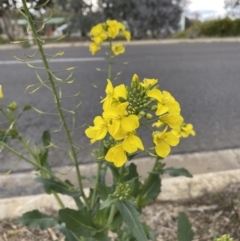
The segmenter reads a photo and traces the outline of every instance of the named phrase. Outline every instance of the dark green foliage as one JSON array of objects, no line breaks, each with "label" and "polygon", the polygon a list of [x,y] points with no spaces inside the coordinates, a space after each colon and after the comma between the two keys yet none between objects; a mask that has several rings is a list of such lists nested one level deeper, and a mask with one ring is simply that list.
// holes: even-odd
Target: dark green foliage
[{"label": "dark green foliage", "polygon": [[177,29],[182,11],[182,5],[183,1],[181,0],[174,1],[170,0],[120,0],[98,0],[99,7],[104,15],[104,19],[116,19],[120,21],[125,21],[133,36],[133,37],[140,38],[147,36],[147,31],[150,31],[151,37],[155,38],[162,34],[166,35],[170,33],[173,29]]},{"label": "dark green foliage", "polygon": [[33,210],[24,214],[19,218],[18,217],[17,222],[32,228],[39,228],[42,230],[44,230],[54,226],[57,224],[57,220],[52,217],[42,213],[37,210]]},{"label": "dark green foliage", "polygon": [[59,216],[60,220],[66,224],[66,228],[74,233],[77,237],[81,236],[88,237],[93,237],[97,232],[96,226],[94,224],[91,215],[88,211],[84,210],[79,210],[79,211],[67,208],[65,209],[61,209],[59,212]]},{"label": "dark green foliage", "polygon": [[55,180],[52,178],[47,178],[39,177],[35,179],[38,182],[42,183],[45,189],[46,193],[51,194],[52,192],[52,191],[66,195],[70,196],[74,198],[77,198],[81,196],[81,191],[77,191],[72,187],[68,185],[67,184],[69,184],[70,183],[66,181],[66,184],[66,185],[60,182]]},{"label": "dark green foliage", "polygon": [[177,238],[178,236],[178,241],[192,241],[194,237],[194,233],[192,229],[192,226],[189,220],[187,215],[183,212],[181,212],[180,214],[179,212],[178,223],[178,231]]},{"label": "dark green foliage", "polygon": [[146,241],[148,240],[145,233],[144,229],[139,219],[139,214],[137,211],[136,207],[132,201],[128,200],[121,202],[117,202],[116,205],[117,208],[121,214],[124,222],[127,226],[128,225],[131,230],[134,237],[139,241]]},{"label": "dark green foliage", "polygon": [[168,174],[170,176],[174,177],[183,176],[191,178],[193,177],[192,175],[187,169],[183,168],[179,168],[169,167],[170,168],[166,168],[160,171],[162,175],[163,174]]}]

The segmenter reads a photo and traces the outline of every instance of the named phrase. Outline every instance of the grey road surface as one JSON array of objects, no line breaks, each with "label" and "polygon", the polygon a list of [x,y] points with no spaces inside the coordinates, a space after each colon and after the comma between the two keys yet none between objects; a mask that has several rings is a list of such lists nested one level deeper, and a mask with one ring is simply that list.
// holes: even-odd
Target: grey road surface
[{"label": "grey road surface", "polygon": [[[137,73],[141,78],[158,78],[161,89],[170,91],[181,104],[182,108],[182,113],[186,121],[194,124],[197,133],[196,137],[182,140],[181,144],[173,149],[172,153],[182,153],[210,151],[231,148],[236,148],[240,146],[240,43],[195,43],[193,44],[180,44],[158,45],[128,46],[125,55],[118,57],[114,66],[114,73],[122,72],[114,82],[114,84],[129,83],[133,74]],[[85,46],[78,48],[67,48],[65,55],[60,57],[60,60],[51,63],[51,68],[55,71],[72,66],[76,67],[73,76],[75,80],[74,84],[62,86],[62,97],[72,95],[80,91],[80,97],[73,99],[67,99],[62,102],[65,109],[73,109],[82,99],[82,105],[76,110],[75,121],[75,126],[80,127],[85,123],[90,125],[94,116],[101,113],[100,96],[104,96],[107,72],[103,71],[97,71],[96,67],[103,70],[107,68],[107,57],[103,51],[92,57]],[[54,112],[53,98],[50,91],[43,88],[33,94],[23,93],[26,87],[38,83],[34,70],[23,64],[16,63],[12,56],[24,57],[23,52],[29,54],[36,50],[7,50],[0,53],[0,82],[3,86],[5,97],[0,104],[8,103],[14,100],[19,103],[19,108],[29,104],[45,112]],[[18,124],[26,140],[30,140],[33,146],[41,146],[41,133],[47,129],[54,131],[60,127],[60,123],[56,115],[40,115],[32,111],[24,113]],[[53,141],[60,147],[50,152],[50,161],[53,166],[58,166],[71,164],[67,152],[67,145],[63,139],[63,133],[53,133]],[[82,150],[78,154],[79,162],[92,162],[91,151],[93,146],[89,147],[89,141],[84,134],[84,128],[77,128],[72,135],[77,146],[81,146]],[[14,171],[27,170],[30,166],[21,161],[17,163],[18,159],[3,150],[0,154],[0,173],[5,172],[14,167]],[[145,146],[151,146],[151,140],[148,131],[143,131],[140,136],[144,136]],[[59,49],[47,49],[46,54],[54,54]],[[44,79],[46,75],[40,68],[37,73]],[[22,151],[20,143],[10,143]],[[42,67],[42,65],[36,60],[33,66]],[[65,73],[56,73],[57,76],[66,77]],[[130,63],[126,65],[122,65],[126,61]],[[71,123],[70,117],[67,122]]]}]

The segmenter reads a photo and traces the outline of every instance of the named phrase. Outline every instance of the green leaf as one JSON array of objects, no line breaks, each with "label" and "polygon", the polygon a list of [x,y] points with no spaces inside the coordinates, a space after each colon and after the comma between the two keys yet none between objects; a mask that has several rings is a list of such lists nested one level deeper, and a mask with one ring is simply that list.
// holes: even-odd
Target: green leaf
[{"label": "green leaf", "polygon": [[42,141],[45,148],[49,146],[51,142],[51,135],[49,131],[47,130],[43,132],[42,137]]},{"label": "green leaf", "polygon": [[119,212],[118,210],[117,212],[114,216],[113,222],[111,224],[110,229],[111,231],[115,231],[121,227],[123,222],[123,219],[120,213]]},{"label": "green leaf", "polygon": [[180,212],[178,218],[178,241],[192,241],[194,237],[194,233],[192,229],[192,226],[189,220],[187,215],[183,212]]},{"label": "green leaf", "polygon": [[71,190],[70,187],[66,187],[65,185],[60,182],[57,181],[52,178],[46,179],[48,178],[38,177],[34,180],[43,184],[46,191],[49,195],[51,192],[51,191],[55,191],[55,192],[70,196],[74,198],[77,198],[81,196],[81,191],[77,191],[72,188]]},{"label": "green leaf", "polygon": [[132,201],[128,200],[121,202],[117,202],[116,205],[117,208],[121,214],[124,222],[131,230],[134,236],[137,240],[138,241],[148,241],[143,227],[139,219],[139,214],[137,211],[136,207]]},{"label": "green leaf", "polygon": [[63,235],[64,233],[65,239],[66,237],[65,241],[79,241],[79,238],[69,230],[65,227],[65,224],[63,224],[55,226],[57,230],[58,229]]},{"label": "green leaf", "polygon": [[128,173],[127,175],[123,177],[123,181],[129,183],[131,190],[132,190],[131,194],[134,198],[135,197],[139,194],[139,189],[141,185],[140,181],[139,180],[139,175],[137,171],[137,166],[133,163],[130,164],[130,165],[126,167],[128,171]]},{"label": "green leaf", "polygon": [[98,187],[98,193],[100,197],[102,200],[106,200],[108,197],[108,196],[111,192],[110,193],[110,188],[108,187],[104,184],[99,184]]},{"label": "green leaf", "polygon": [[77,237],[82,236],[89,237],[93,236],[97,233],[97,229],[95,227],[94,222],[93,224],[91,213],[85,210],[75,210],[67,208],[65,209],[63,209],[59,210],[59,216],[62,222],[64,222],[66,224],[66,228],[73,232]]},{"label": "green leaf", "polygon": [[184,168],[180,168],[168,167],[170,168],[166,168],[162,170],[161,170],[163,174],[167,174],[173,177],[182,176],[188,177],[191,178],[193,177],[191,173],[186,169]]},{"label": "green leaf", "polygon": [[116,168],[113,164],[109,163],[108,162],[108,167],[109,167],[112,173],[114,180],[115,183],[119,181],[120,181],[120,177],[118,168]]},{"label": "green leaf", "polygon": [[141,196],[144,200],[145,198],[146,203],[144,205],[148,204],[150,202],[154,201],[157,197],[161,191],[161,180],[159,176],[154,174],[149,174],[151,175],[149,179],[146,180],[146,181],[143,185],[141,193]]},{"label": "green leaf", "polygon": [[118,201],[118,199],[112,195],[108,195],[108,198],[104,201],[102,202],[100,206],[100,210],[105,208],[109,207],[114,204]]},{"label": "green leaf", "polygon": [[25,111],[28,111],[32,109],[32,106],[30,105],[26,105],[19,114],[16,119],[19,119]]},{"label": "green leaf", "polygon": [[55,226],[57,224],[57,220],[50,216],[42,213],[37,210],[33,210],[24,214],[19,218],[17,220],[18,223],[25,225],[32,228],[39,228],[42,230]]},{"label": "green leaf", "polygon": [[23,112],[28,111],[32,109],[32,106],[31,105],[27,105],[23,108]]},{"label": "green leaf", "polygon": [[144,230],[149,240],[154,241],[158,240],[157,239],[157,235],[146,223],[142,223]]}]

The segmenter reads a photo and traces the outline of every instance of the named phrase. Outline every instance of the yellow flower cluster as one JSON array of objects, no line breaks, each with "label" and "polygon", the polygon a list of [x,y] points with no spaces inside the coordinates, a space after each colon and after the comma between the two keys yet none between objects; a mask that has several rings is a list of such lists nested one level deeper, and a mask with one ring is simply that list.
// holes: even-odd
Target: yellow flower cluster
[{"label": "yellow flower cluster", "polygon": [[2,85],[0,85],[0,99],[2,99],[3,98]]},{"label": "yellow flower cluster", "polygon": [[[104,139],[104,143],[107,150],[105,160],[109,162],[113,162],[115,166],[120,167],[124,165],[128,158],[128,155],[135,153],[139,150],[144,150],[143,142],[137,134],[137,130],[141,127],[147,126],[152,133],[155,152],[160,157],[166,157],[171,152],[171,146],[178,145],[180,137],[186,137],[189,135],[195,135],[192,124],[184,124],[184,120],[180,113],[181,109],[179,104],[169,92],[160,90],[157,85],[158,79],[144,79],[141,83],[136,73],[132,79],[131,86],[126,86],[122,84],[114,87],[111,81],[107,79],[106,96],[101,102],[103,105],[103,111],[102,116],[95,117],[93,126],[88,127],[85,132],[87,137],[91,139],[91,143]],[[146,124],[152,121],[152,126],[158,130],[153,130]]]},{"label": "yellow flower cluster", "polygon": [[[115,20],[107,20],[106,22],[97,24],[92,28],[90,32],[92,41],[93,41],[90,45],[90,51],[93,55],[98,51],[101,49],[101,44],[106,40],[112,40],[116,38],[117,36],[121,36],[127,39],[127,41],[130,41],[131,37],[131,36],[130,32],[126,30],[125,26],[122,23]],[[118,55],[124,53],[125,49],[122,43],[111,44],[111,49],[114,54],[114,55]]]}]

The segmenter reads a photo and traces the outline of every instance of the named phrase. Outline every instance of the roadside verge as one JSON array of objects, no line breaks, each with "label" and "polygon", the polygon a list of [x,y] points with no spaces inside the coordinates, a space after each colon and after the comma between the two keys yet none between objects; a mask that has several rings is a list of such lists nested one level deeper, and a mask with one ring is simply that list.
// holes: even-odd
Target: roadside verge
[{"label": "roadside verge", "polygon": [[[188,169],[191,173],[196,174],[191,179],[183,177],[170,178],[164,177],[162,181],[162,192],[158,199],[158,200],[167,201],[171,200],[173,201],[201,196],[207,192],[215,193],[230,184],[235,183],[240,183],[240,149],[229,149],[231,150],[226,150],[211,152],[196,153],[180,155],[175,155],[169,156],[166,160],[167,166],[184,167]],[[50,209],[57,210],[58,206],[55,200],[51,195],[41,194],[33,195],[40,186],[34,182],[35,173],[31,172],[32,173],[26,173],[12,174],[0,177],[0,186],[4,193],[11,192],[19,190],[25,191],[24,196],[20,197],[21,193],[15,193],[17,197],[8,197],[0,199],[0,219],[13,218],[19,216],[23,213],[34,209],[38,209],[42,211],[46,211]],[[147,158],[142,158],[135,161],[137,163],[139,175],[144,178],[150,170],[153,163],[153,159]],[[75,173],[71,167],[63,167],[55,169],[59,176],[65,179],[69,179],[74,182],[76,176]],[[96,169],[94,164],[89,164],[87,165],[80,165],[83,176],[93,176]],[[62,196],[63,200],[66,206],[74,208],[74,202],[68,196]],[[111,176],[109,172],[106,177],[109,184],[111,181]],[[88,191],[89,183],[85,182],[86,191]]]}]

